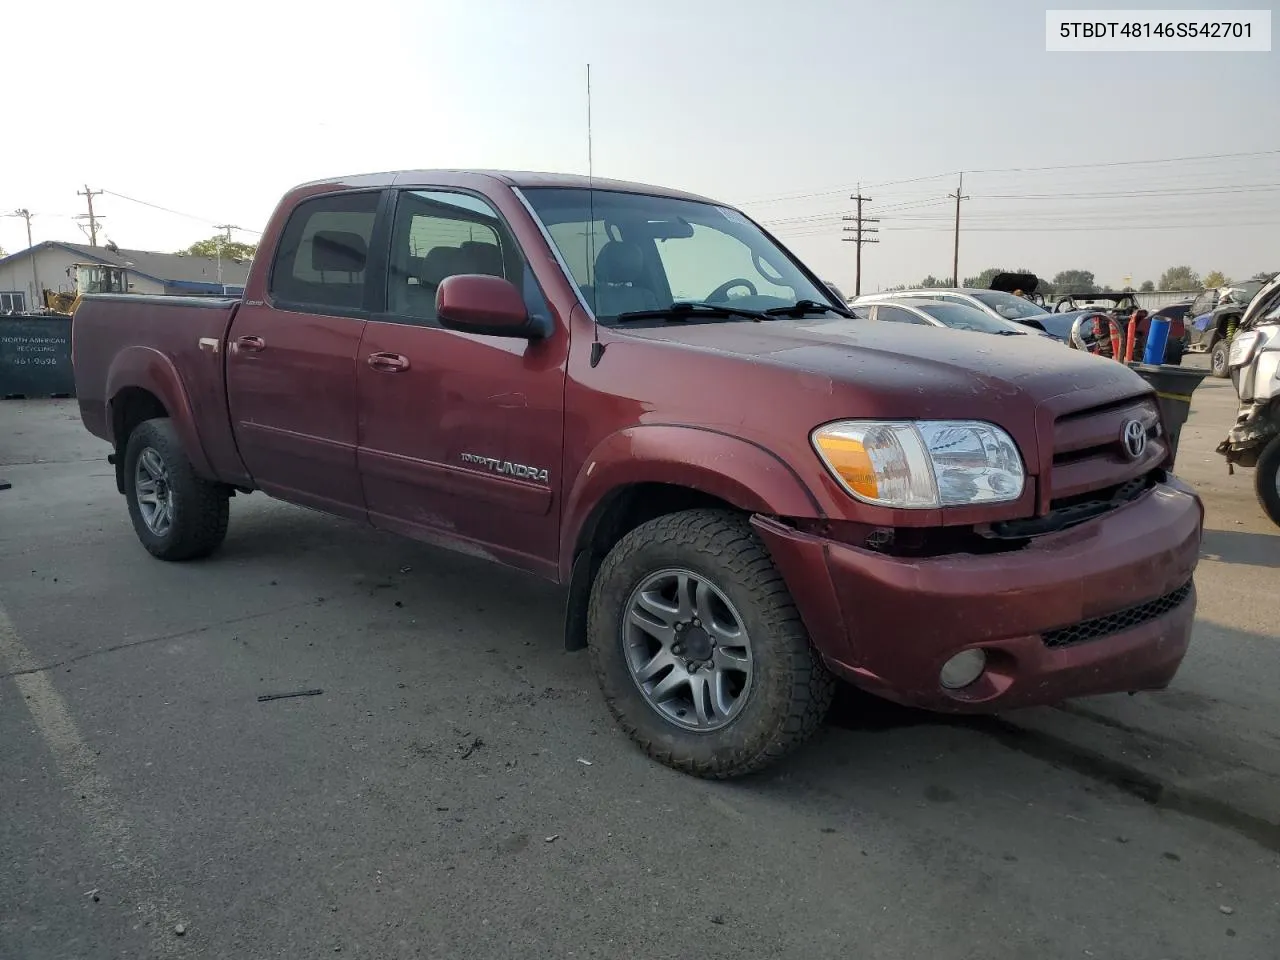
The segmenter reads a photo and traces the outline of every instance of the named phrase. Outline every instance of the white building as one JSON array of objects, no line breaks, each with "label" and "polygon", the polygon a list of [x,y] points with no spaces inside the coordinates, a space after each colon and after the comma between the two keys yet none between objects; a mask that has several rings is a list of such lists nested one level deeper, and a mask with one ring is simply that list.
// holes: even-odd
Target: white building
[{"label": "white building", "polygon": [[220,262],[212,258],[46,241],[0,260],[0,313],[40,310],[44,305],[43,291],[75,294],[73,264],[98,263],[126,268],[130,292],[144,294],[193,295],[241,294],[250,262],[225,259]]}]

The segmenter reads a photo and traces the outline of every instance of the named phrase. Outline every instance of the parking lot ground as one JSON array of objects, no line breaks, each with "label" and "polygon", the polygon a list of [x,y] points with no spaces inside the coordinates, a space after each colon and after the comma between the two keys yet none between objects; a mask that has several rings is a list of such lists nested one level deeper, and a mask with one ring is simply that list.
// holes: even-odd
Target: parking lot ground
[{"label": "parking lot ground", "polygon": [[[1280,537],[1253,502],[1250,471],[1230,476],[1212,450],[1233,416],[1231,385],[1210,379],[1196,393],[1177,468],[1203,492],[1208,510],[1196,638],[1169,691],[1099,698],[972,723],[898,710],[845,690],[824,733],[796,756],[758,776],[726,784],[697,781],[645,760],[608,719],[584,656],[561,649],[561,591],[530,578],[254,496],[235,498],[227,544],[210,561],[181,565],[154,562],[136,542],[100,443],[81,429],[74,401],[0,402],[0,529],[0,958],[125,957],[644,957],[1109,958],[1165,960],[1274,957],[1280,937],[1280,844],[1273,829],[1280,804],[1280,648],[1274,612]],[[258,696],[308,690],[319,694],[259,702]]]}]

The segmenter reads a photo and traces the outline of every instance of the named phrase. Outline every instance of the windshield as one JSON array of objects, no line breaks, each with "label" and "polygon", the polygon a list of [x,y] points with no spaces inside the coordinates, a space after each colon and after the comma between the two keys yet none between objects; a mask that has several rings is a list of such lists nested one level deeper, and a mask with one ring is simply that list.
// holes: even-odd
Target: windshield
[{"label": "windshield", "polygon": [[1246,281],[1239,284],[1229,286],[1225,291],[1224,296],[1229,296],[1232,301],[1238,304],[1246,304],[1260,291],[1265,284],[1261,281]]},{"label": "windshield", "polygon": [[1000,316],[1010,320],[1016,320],[1042,317],[1047,312],[1024,298],[1005,293],[994,291],[972,293],[974,298],[996,311]]},{"label": "windshield", "polygon": [[[755,312],[788,306],[807,300],[826,306],[834,302],[829,289],[808,279],[797,265],[741,213],[710,203],[640,194],[578,188],[530,188],[522,191],[544,225],[597,319],[607,323],[621,315],[663,309],[680,302],[717,303]],[[684,320],[715,318],[713,313],[681,315]]]},{"label": "windshield", "polygon": [[948,327],[969,331],[989,333],[1002,333],[1012,331],[1024,333],[1026,329],[1011,321],[1004,321],[993,317],[977,309],[959,304],[939,303],[920,304],[916,307]]}]

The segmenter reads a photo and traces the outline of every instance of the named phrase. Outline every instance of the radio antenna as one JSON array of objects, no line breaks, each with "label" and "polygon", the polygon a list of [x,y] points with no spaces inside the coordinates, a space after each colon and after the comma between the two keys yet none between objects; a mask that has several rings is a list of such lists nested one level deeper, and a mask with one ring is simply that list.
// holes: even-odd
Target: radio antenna
[{"label": "radio antenna", "polygon": [[593,339],[590,362],[593,368],[598,364],[604,352],[604,345],[600,342],[598,334],[598,321],[596,317],[598,305],[596,267],[594,200],[593,133],[592,124],[591,79],[591,65],[587,62],[586,69],[587,141],[588,151],[588,186],[589,220],[587,227],[587,236],[588,274],[591,280],[592,301],[591,308],[593,323]]}]

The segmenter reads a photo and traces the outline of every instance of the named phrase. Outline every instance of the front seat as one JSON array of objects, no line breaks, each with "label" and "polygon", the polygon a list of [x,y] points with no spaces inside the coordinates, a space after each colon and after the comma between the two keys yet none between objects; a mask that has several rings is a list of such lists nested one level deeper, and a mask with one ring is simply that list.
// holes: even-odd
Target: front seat
[{"label": "front seat", "polygon": [[644,278],[644,258],[642,249],[636,244],[611,240],[600,249],[595,262],[595,313],[601,316],[613,316],[628,312],[659,309],[660,305],[653,291],[642,285]]}]

